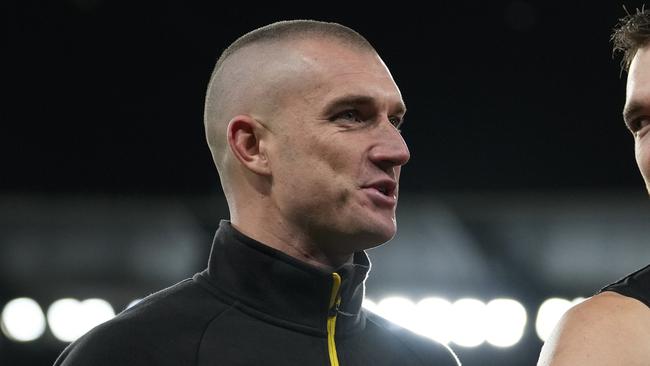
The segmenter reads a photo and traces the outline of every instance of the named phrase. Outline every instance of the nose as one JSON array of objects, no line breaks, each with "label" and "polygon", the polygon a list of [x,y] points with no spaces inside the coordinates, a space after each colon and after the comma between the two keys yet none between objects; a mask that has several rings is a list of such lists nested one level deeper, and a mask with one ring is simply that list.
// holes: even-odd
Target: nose
[{"label": "nose", "polygon": [[372,162],[384,171],[387,171],[395,167],[399,167],[406,164],[410,158],[410,153],[407,145],[401,133],[388,120],[381,122],[378,131],[378,135],[377,142],[369,152],[369,157]]}]

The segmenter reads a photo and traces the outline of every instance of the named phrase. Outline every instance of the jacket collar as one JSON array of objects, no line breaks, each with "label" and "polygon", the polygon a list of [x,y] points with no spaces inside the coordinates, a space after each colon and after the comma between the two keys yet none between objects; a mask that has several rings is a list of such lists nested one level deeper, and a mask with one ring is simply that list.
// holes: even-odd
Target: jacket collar
[{"label": "jacket collar", "polygon": [[[246,236],[235,229],[229,221],[220,222],[213,244],[207,271],[208,281],[222,292],[244,306],[281,321],[325,332],[329,309],[329,303],[333,285],[333,274],[305,263]],[[341,278],[340,295],[341,301],[338,307],[337,326],[337,335],[365,327],[365,316],[361,308],[365,289],[364,282],[370,269],[370,263],[365,251],[354,253],[354,262],[339,267],[335,271]]]}]

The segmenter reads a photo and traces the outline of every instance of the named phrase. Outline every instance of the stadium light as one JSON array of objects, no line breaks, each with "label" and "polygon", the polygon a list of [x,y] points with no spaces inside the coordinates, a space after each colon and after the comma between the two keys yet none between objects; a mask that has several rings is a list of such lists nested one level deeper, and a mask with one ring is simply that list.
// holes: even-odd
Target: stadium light
[{"label": "stadium light", "polygon": [[70,298],[66,298],[58,300],[51,304],[47,312],[47,317],[50,328],[55,337],[64,342],[72,342],[96,326],[112,318],[115,314],[113,308],[107,301],[100,299],[89,299],[82,301]]},{"label": "stadium light", "polygon": [[562,298],[549,298],[542,303],[538,311],[535,326],[536,332],[538,336],[542,341],[546,341],[557,324],[566,311],[570,309],[574,304],[573,302]]},{"label": "stadium light", "polygon": [[399,325],[408,329],[413,329],[416,322],[417,322],[415,304],[407,298],[395,296],[396,297],[389,297],[382,300],[377,304],[377,313],[381,316]]},{"label": "stadium light", "polygon": [[468,298],[462,298],[452,304],[451,315],[451,321],[453,325],[451,329],[451,341],[460,346],[467,347],[476,347],[485,342],[486,336],[486,304],[478,299]]},{"label": "stadium light", "polygon": [[5,306],[2,312],[0,324],[3,333],[10,339],[19,342],[28,342],[38,339],[44,333],[46,324],[45,317],[41,308],[35,300],[23,297],[11,300]]},{"label": "stadium light", "polygon": [[510,347],[519,342],[524,333],[527,320],[527,314],[523,305],[517,301],[512,299],[495,299],[487,303],[486,308],[486,339],[489,344],[498,347]]},{"label": "stadium light", "polygon": [[437,297],[429,297],[421,300],[417,303],[417,313],[418,321],[414,330],[415,332],[444,344],[448,344],[451,340],[451,330],[453,326],[451,319],[452,304],[448,300]]}]

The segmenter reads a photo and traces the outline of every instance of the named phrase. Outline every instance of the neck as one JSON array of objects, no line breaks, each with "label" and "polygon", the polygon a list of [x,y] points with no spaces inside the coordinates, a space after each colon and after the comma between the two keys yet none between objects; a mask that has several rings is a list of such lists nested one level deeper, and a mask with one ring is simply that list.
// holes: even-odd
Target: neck
[{"label": "neck", "polygon": [[271,215],[262,220],[255,216],[245,219],[238,217],[231,212],[231,225],[243,234],[255,240],[308,264],[327,271],[331,271],[346,263],[352,262],[353,257],[353,253],[337,254],[333,254],[329,253],[314,240],[304,233],[291,227],[284,222],[270,220]]}]

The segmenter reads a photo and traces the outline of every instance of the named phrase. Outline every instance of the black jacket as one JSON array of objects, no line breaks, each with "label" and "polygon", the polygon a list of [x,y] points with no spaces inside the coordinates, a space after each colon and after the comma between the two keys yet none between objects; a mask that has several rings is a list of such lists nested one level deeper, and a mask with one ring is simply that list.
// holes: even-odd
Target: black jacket
[{"label": "black jacket", "polygon": [[616,292],[622,295],[639,300],[647,306],[650,307],[650,265],[648,265],[636,271],[601,289],[599,292],[610,291]]},{"label": "black jacket", "polygon": [[92,330],[65,349],[54,366],[204,365],[227,366],[299,365],[382,366],[428,365],[455,366],[459,364],[454,354],[446,347],[396,326],[361,308],[364,291],[364,283],[369,267],[369,262],[364,252],[357,253],[353,264],[344,265],[332,274],[308,265],[245,236],[224,221],[217,232],[207,270],[164,290],[147,297],[138,304]]}]

